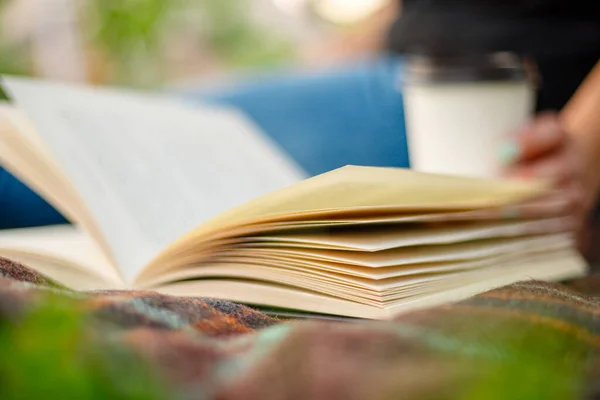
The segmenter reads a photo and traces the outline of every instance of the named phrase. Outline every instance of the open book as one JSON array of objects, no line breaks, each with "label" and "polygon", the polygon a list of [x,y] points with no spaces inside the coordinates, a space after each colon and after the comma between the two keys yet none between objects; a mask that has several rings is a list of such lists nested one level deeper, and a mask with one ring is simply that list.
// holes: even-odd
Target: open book
[{"label": "open book", "polygon": [[584,275],[587,267],[574,249],[567,217],[556,211],[529,215],[525,219],[506,211],[517,205],[536,201],[549,192],[543,183],[491,180],[431,175],[401,169],[348,166],[310,179],[244,116],[227,108],[186,104],[160,96],[5,77],[1,83],[13,102],[0,108],[0,163],[62,212],[73,225],[0,231],[0,255],[21,261],[65,285],[80,290],[123,288],[149,289],[175,295],[223,298],[260,306],[363,318],[387,318],[404,311],[458,300],[484,290],[525,279],[558,280]]}]

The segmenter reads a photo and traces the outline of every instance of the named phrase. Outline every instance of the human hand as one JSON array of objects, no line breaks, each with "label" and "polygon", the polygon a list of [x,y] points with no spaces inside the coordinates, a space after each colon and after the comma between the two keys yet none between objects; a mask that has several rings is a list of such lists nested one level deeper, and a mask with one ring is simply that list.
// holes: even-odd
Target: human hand
[{"label": "human hand", "polygon": [[[566,215],[572,216],[573,228],[579,231],[584,224],[594,202],[595,192],[586,189],[584,178],[584,173],[588,163],[585,149],[580,149],[566,131],[559,116],[554,113],[546,113],[536,117],[533,121],[522,128],[501,148],[500,157],[506,166],[505,174],[511,177],[542,179],[552,184],[555,190],[545,201],[539,203],[534,207],[527,208],[531,212],[540,212],[540,207],[555,207],[554,211],[560,211]],[[563,209],[556,210],[556,206]]]}]

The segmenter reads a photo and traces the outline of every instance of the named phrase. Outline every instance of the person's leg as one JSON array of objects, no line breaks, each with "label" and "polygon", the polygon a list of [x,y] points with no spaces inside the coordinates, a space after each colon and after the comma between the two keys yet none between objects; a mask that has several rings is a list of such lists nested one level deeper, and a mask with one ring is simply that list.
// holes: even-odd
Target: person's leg
[{"label": "person's leg", "polygon": [[0,229],[18,228],[25,227],[49,225],[67,223],[66,219],[39,196],[34,192],[5,170],[0,167]]},{"label": "person's leg", "polygon": [[288,74],[238,85],[233,89],[210,94],[201,89],[184,91],[183,96],[196,102],[214,101],[235,106],[243,111],[311,175],[322,173],[349,164],[362,165],[408,167],[408,155],[405,133],[403,105],[397,82],[402,60],[395,58],[381,58],[381,59],[319,73]]}]

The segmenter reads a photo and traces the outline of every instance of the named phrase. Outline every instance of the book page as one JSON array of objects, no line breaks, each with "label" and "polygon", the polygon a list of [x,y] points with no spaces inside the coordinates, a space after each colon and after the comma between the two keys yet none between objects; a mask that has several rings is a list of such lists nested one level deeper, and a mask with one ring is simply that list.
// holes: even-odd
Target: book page
[{"label": "book page", "polygon": [[[0,165],[16,177],[52,205],[70,221],[76,221],[80,228],[86,231],[107,256],[111,257],[110,250],[93,217],[60,166],[53,157],[51,152],[37,134],[35,128],[22,111],[12,106],[0,104]],[[112,259],[112,270],[115,270],[115,263]]]},{"label": "book page", "polygon": [[570,234],[561,233],[519,238],[501,238],[459,243],[397,248],[375,252],[350,251],[338,250],[326,250],[311,248],[269,246],[265,243],[260,247],[255,248],[242,245],[234,248],[215,253],[214,257],[237,255],[247,257],[254,257],[259,259],[264,255],[278,255],[291,259],[298,259],[321,261],[329,261],[374,268],[380,268],[421,263],[436,263],[454,261],[479,259],[517,252],[528,251],[535,252],[545,249],[552,249],[558,247],[571,247],[573,242]]},{"label": "book page", "polygon": [[422,246],[432,244],[449,244],[482,239],[509,237],[522,237],[528,235],[562,232],[566,232],[571,225],[571,220],[566,217],[558,217],[530,221],[473,223],[435,226],[431,224],[417,224],[401,226],[397,224],[382,226],[366,226],[331,229],[322,229],[322,232],[313,232],[287,233],[270,236],[247,237],[239,240],[247,243],[255,247],[272,246],[292,246],[308,248],[323,248],[335,250],[378,251],[411,246]]},{"label": "book page", "polygon": [[185,233],[218,214],[255,198],[303,179],[305,174],[242,115],[231,109],[195,106],[156,96],[106,89],[84,87],[5,77],[2,83],[18,107],[27,114],[97,221],[125,278],[130,280],[163,249]]},{"label": "book page", "polygon": [[447,215],[463,212],[481,211],[484,218],[502,215],[501,209],[525,204],[550,193],[548,184],[543,181],[469,178],[421,173],[405,169],[357,166],[350,165],[323,174],[273,192],[225,212],[195,229],[177,241],[145,268],[144,273],[155,274],[162,269],[181,266],[181,260],[175,260],[179,254],[196,254],[195,261],[186,256],[185,262],[204,262],[207,253],[214,250],[215,241],[243,235],[252,236],[268,231],[268,227],[294,228],[309,227],[314,223],[319,224],[324,221],[346,221],[350,224],[355,224],[357,220],[370,223],[385,220],[389,222],[407,217],[414,220],[432,218],[436,213],[442,222]]},{"label": "book page", "polygon": [[[434,281],[427,287],[422,286],[413,292],[395,296],[391,300],[369,301],[363,298],[360,302],[329,295],[325,293],[304,288],[292,287],[277,283],[253,279],[241,280],[222,279],[196,280],[172,283],[157,288],[160,293],[184,296],[197,296],[199,292],[204,296],[224,299],[261,306],[268,306],[361,318],[384,319],[391,318],[399,314],[424,308],[437,306],[462,300],[482,292],[520,281],[533,279],[554,281],[583,276],[588,272],[585,264],[575,252],[564,251],[533,258],[522,263],[511,263],[482,271],[473,271],[449,280]],[[353,289],[350,294],[357,293]]]},{"label": "book page", "polygon": [[199,238],[214,235],[233,228],[241,224],[250,225],[269,223],[301,222],[308,223],[312,221],[334,218],[344,218],[348,219],[412,213],[417,214],[482,210],[510,205],[532,200],[548,193],[549,186],[545,182],[496,179],[482,179],[437,175],[396,168],[353,166],[349,165],[306,180],[266,195],[221,214],[180,240],[176,245],[181,248],[192,245],[197,245]]},{"label": "book page", "polygon": [[17,229],[0,230],[0,255],[23,263],[28,266],[66,286],[76,290],[102,289],[122,287],[123,283],[110,261],[90,236],[77,227],[70,225],[60,225]]}]

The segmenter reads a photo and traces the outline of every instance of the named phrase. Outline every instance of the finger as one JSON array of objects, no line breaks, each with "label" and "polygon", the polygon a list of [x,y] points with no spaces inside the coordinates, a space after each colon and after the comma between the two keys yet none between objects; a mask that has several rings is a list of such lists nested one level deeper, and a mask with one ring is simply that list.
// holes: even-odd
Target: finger
[{"label": "finger", "polygon": [[582,218],[585,208],[583,204],[583,191],[581,187],[573,181],[558,187],[550,193],[540,198],[535,199],[506,208],[502,213],[505,218],[544,218],[552,217],[567,216],[575,219],[578,224]]},{"label": "finger", "polygon": [[541,115],[521,130],[511,139],[502,146],[500,152],[501,159],[507,164],[526,161],[536,158],[553,151],[561,147],[567,138],[567,135],[561,124],[560,120],[556,114],[549,113]]},{"label": "finger", "polygon": [[505,174],[509,177],[525,179],[538,179],[546,181],[554,185],[561,185],[572,180],[576,177],[578,172],[577,163],[575,159],[567,149],[561,149],[555,154],[550,154],[546,157],[530,162],[522,162],[511,166],[506,170]]},{"label": "finger", "polygon": [[566,201],[565,209],[567,213],[573,217],[576,231],[578,230],[584,225],[587,212],[584,203],[584,195],[583,188],[573,181],[567,186],[564,187],[562,192]]},{"label": "finger", "polygon": [[573,215],[578,217],[585,212],[584,201],[584,191],[577,181],[569,181],[558,187],[545,199],[541,199],[541,202],[546,203],[553,203],[560,207],[560,213],[562,214]]},{"label": "finger", "polygon": [[555,194],[551,194],[537,199],[518,204],[511,205],[506,207],[501,210],[501,217],[505,219],[530,219],[534,218],[538,219],[543,218],[550,218],[560,216],[567,216],[570,214],[566,211],[571,207],[568,207],[568,201],[562,196]]}]

